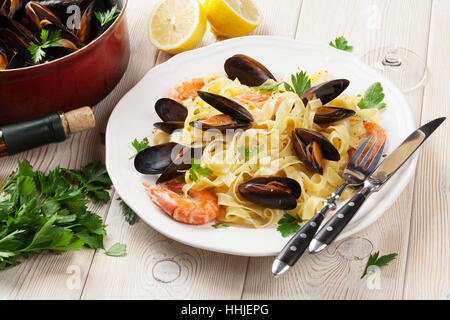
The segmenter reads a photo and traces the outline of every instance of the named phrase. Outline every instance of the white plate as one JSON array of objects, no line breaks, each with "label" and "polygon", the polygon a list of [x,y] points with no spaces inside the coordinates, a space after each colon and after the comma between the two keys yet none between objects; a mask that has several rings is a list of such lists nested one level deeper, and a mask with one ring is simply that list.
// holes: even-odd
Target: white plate
[{"label": "white plate", "polygon": [[[337,50],[325,44],[297,41],[278,37],[254,36],[223,41],[207,47],[180,54],[149,71],[143,79],[123,97],[114,110],[109,120],[106,133],[106,163],[109,174],[120,197],[148,224],[166,236],[194,247],[225,253],[249,256],[265,256],[276,255],[283,247],[288,239],[281,236],[276,227],[259,230],[235,227],[216,229],[210,225],[192,226],[176,222],[154,205],[144,190],[142,182],[154,183],[157,177],[141,175],[134,169],[133,161],[128,159],[134,153],[130,142],[135,138],[152,137],[153,122],[160,121],[154,109],[155,102],[162,97],[166,97],[169,89],[177,83],[214,72],[224,73],[223,66],[226,59],[234,54],[241,53],[249,55],[262,63],[277,76],[290,74],[298,70],[317,71],[325,68],[329,70],[329,79],[338,78],[348,78],[351,83],[346,93],[363,94],[367,88],[375,82],[381,82],[386,96],[385,100],[388,106],[383,113],[382,125],[386,130],[388,138],[388,153],[398,146],[415,127],[411,111],[404,97],[394,84],[360,61],[352,54]],[[388,183],[381,191],[373,195],[363,206],[338,239],[349,237],[376,221],[392,204],[400,194],[414,173],[417,160],[417,153]]]}]

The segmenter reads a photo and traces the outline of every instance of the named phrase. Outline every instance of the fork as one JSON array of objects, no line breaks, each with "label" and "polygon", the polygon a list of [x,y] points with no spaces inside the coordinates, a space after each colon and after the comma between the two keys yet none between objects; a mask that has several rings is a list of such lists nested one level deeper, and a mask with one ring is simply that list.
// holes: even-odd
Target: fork
[{"label": "fork", "polygon": [[329,199],[324,200],[323,208],[312,218],[306,223],[302,227],[289,241],[278,255],[273,264],[272,269],[273,275],[278,276],[285,272],[297,262],[304,252],[313,238],[325,217],[328,212],[336,209],[336,203],[340,198],[345,189],[350,186],[358,186],[363,184],[365,179],[374,171],[382,155],[385,143],[376,151],[375,155],[371,158],[379,139],[377,137],[365,154],[364,151],[374,136],[369,136],[359,147],[352,156],[345,169],[343,175],[343,182],[331,195]]}]

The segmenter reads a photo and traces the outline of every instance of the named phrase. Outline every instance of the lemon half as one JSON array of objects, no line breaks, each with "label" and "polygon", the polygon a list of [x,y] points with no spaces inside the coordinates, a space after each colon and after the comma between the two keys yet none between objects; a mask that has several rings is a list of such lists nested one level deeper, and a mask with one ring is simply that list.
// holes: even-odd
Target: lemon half
[{"label": "lemon half", "polygon": [[208,21],[209,21],[214,32],[227,37],[237,37],[246,35],[253,31],[261,22],[262,16],[260,11],[255,1],[253,0],[205,0],[205,9]]},{"label": "lemon half", "polygon": [[198,0],[160,0],[155,6],[152,12],[149,23],[149,31],[150,39],[154,46],[163,51],[174,54],[194,48],[202,39],[206,30],[207,20],[204,9]]}]

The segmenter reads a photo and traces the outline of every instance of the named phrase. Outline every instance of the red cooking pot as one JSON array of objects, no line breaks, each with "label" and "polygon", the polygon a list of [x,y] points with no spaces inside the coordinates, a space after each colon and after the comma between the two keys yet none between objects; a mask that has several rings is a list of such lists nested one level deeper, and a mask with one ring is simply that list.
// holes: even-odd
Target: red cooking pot
[{"label": "red cooking pot", "polygon": [[43,64],[20,69],[0,71],[0,125],[17,122],[46,114],[53,111],[66,111],[87,105],[94,106],[113,90],[124,74],[129,62],[130,50],[128,30],[125,15],[128,0],[117,0],[122,6],[122,10],[119,16],[109,28],[101,35],[86,46],[75,52],[62,58]]}]

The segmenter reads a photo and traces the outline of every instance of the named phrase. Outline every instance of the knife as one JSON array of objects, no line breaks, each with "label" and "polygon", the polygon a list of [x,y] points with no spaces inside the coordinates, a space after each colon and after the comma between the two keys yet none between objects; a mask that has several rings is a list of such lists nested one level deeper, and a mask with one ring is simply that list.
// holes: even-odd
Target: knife
[{"label": "knife", "polygon": [[405,139],[403,143],[387,157],[367,179],[364,183],[364,187],[347,202],[341,209],[337,211],[321,229],[317,233],[314,237],[309,246],[309,253],[316,253],[322,250],[335,239],[354,216],[365,201],[371,194],[379,190],[411,156],[422,144],[439,126],[446,118],[442,117],[434,120],[422,126]]}]

